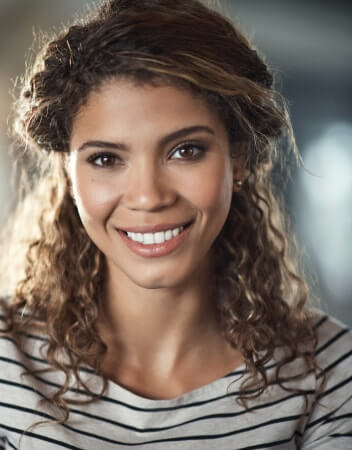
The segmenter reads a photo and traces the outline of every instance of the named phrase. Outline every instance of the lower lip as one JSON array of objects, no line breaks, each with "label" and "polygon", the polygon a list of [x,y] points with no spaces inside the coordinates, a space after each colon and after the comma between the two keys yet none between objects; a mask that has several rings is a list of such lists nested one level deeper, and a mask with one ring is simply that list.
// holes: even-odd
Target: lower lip
[{"label": "lower lip", "polygon": [[193,224],[190,225],[175,237],[169,240],[162,243],[147,245],[134,241],[127,236],[123,231],[117,230],[122,239],[127,246],[136,254],[145,257],[158,257],[165,256],[171,253],[179,247],[183,243],[190,231]]}]

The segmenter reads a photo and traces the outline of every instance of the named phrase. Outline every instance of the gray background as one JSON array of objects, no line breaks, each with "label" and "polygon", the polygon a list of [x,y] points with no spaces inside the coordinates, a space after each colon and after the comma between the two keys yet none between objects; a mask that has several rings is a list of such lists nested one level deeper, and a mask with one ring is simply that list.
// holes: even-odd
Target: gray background
[{"label": "gray background", "polygon": [[[307,253],[306,266],[308,276],[316,280],[316,290],[321,299],[321,307],[352,326],[351,293],[352,289],[352,93],[352,2],[337,0],[333,1],[315,0],[278,1],[272,0],[216,0],[251,38],[277,74],[282,92],[288,99],[297,140],[307,170],[294,170],[286,195],[287,204],[294,230]],[[93,2],[88,0],[0,0],[0,203],[0,223],[6,219],[7,207],[11,196],[9,187],[10,169],[7,156],[9,142],[5,132],[11,104],[10,90],[15,80],[25,69],[25,58],[32,43],[34,34],[42,29],[46,31],[67,22]]]}]

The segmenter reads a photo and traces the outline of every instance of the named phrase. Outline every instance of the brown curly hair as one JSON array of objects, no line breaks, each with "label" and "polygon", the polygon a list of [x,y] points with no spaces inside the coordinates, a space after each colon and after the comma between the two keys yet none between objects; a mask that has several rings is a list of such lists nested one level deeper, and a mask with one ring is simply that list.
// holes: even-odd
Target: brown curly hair
[{"label": "brown curly hair", "polygon": [[[63,407],[68,418],[69,402],[65,396],[71,383],[90,392],[80,376],[79,367],[89,363],[98,373],[106,347],[96,328],[104,295],[105,259],[86,234],[70,194],[64,161],[68,152],[72,122],[92,91],[114,77],[123,77],[138,83],[167,83],[185,88],[200,95],[216,110],[226,127],[232,148],[239,141],[246,160],[248,175],[240,192],[233,197],[229,216],[214,245],[216,252],[216,299],[226,339],[244,356],[249,374],[244,383],[242,400],[247,400],[244,389],[255,382],[259,387],[255,395],[260,395],[268,385],[265,366],[279,347],[285,349],[285,356],[277,366],[275,381],[285,385],[279,371],[285,364],[297,357],[304,358],[306,373],[317,369],[314,358],[316,339],[312,325],[313,313],[307,306],[308,288],[296,266],[293,247],[289,242],[280,197],[280,187],[273,182],[273,166],[286,150],[278,144],[284,137],[299,159],[285,103],[273,87],[273,77],[266,64],[254,48],[229,19],[197,0],[108,0],[89,17],[66,29],[43,47],[34,66],[24,79],[22,90],[15,108],[14,128],[20,160],[27,169],[27,180],[18,211],[29,205],[33,221],[32,234],[21,242],[25,253],[19,264],[22,279],[16,279],[9,306],[9,327],[17,333],[34,326],[44,331],[48,338],[46,357],[52,368],[64,372],[66,381],[51,399]],[[102,376],[102,393],[107,386]],[[90,391],[93,401],[98,393]],[[18,315],[25,309],[28,315]],[[64,354],[67,363],[61,362]],[[37,216],[33,211],[37,204]]]}]

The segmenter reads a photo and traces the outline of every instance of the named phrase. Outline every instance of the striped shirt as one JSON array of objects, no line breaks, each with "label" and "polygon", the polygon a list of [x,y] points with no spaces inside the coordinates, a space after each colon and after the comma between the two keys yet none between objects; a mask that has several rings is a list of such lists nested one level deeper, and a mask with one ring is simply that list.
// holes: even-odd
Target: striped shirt
[{"label": "striped shirt", "polygon": [[[23,435],[32,424],[57,417],[54,406],[40,401],[62,382],[62,376],[56,372],[38,374],[34,376],[22,374],[26,368],[39,369],[47,368],[47,364],[41,352],[41,346],[45,340],[39,336],[27,334],[24,351],[20,351],[10,336],[2,334],[0,340],[0,449],[46,450],[63,448],[72,449],[133,449],[151,450],[212,449],[225,450],[264,449],[345,450],[352,449],[352,333],[336,321],[325,316],[320,318],[317,326],[319,341],[316,353],[318,363],[326,377],[324,389],[318,395],[317,388],[321,375],[310,374],[290,385],[305,390],[309,409],[305,409],[304,394],[286,391],[276,384],[272,383],[258,399],[249,401],[248,410],[236,401],[245,370],[244,366],[216,381],[171,400],[154,400],[141,397],[110,381],[107,390],[101,399],[88,405],[72,405],[69,421],[65,425],[48,423],[31,428]],[[100,380],[93,372],[82,368],[82,374],[91,387]],[[284,369],[285,374],[295,376],[300,370],[300,361],[296,360]],[[268,377],[274,372],[275,358],[266,367]],[[73,391],[72,395],[82,399],[87,398],[84,391]]]}]

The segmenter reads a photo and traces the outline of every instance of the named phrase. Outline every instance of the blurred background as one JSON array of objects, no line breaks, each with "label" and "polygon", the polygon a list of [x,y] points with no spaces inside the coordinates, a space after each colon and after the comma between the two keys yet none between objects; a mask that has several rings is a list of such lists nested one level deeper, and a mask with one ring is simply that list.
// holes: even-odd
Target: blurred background
[{"label": "blurred background", "polygon": [[[288,100],[297,141],[304,160],[306,169],[293,170],[286,194],[287,207],[290,213],[293,229],[306,253],[306,268],[309,278],[315,281],[316,291],[320,298],[322,308],[352,326],[352,93],[352,2],[339,0],[331,1],[317,0],[216,0],[226,13],[230,14],[256,45],[259,51],[266,56],[279,81],[280,90]],[[34,35],[41,30],[47,31],[64,23],[68,23],[81,11],[94,3],[90,0],[0,0],[0,202],[0,224],[5,221],[10,197],[10,167],[7,155],[9,142],[6,132],[12,98],[10,93],[17,76],[25,71],[25,58],[32,44]]]}]

